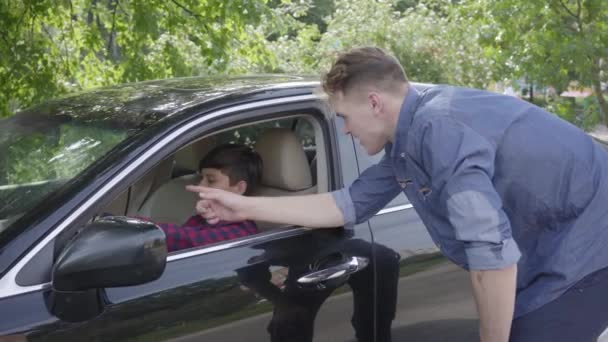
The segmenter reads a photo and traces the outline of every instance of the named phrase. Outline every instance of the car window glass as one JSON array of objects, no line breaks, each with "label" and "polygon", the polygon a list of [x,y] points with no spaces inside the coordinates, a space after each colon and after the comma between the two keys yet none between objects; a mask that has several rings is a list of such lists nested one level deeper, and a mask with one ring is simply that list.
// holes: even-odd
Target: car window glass
[{"label": "car window glass", "polygon": [[26,115],[18,114],[11,118],[0,121],[0,204],[0,234],[8,229],[16,219],[42,202],[46,196],[56,191],[67,182],[73,179],[85,169],[104,156],[112,149],[134,132],[126,127],[108,125],[107,122],[90,120],[86,122],[77,117],[44,115],[33,113]]},{"label": "car window glass", "polygon": [[310,121],[302,119],[298,119],[296,123],[295,130],[296,135],[299,137],[302,144],[305,149],[315,149],[315,136],[314,129]]}]

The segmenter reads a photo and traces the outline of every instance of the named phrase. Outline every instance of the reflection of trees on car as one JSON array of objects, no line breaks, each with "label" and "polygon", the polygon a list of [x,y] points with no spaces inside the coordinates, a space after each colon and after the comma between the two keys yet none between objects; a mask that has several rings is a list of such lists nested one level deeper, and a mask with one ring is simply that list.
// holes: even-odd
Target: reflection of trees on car
[{"label": "reflection of trees on car", "polygon": [[260,134],[272,128],[284,128],[294,130],[300,142],[304,148],[310,147],[314,147],[315,143],[314,138],[314,131],[312,125],[307,120],[299,119],[284,119],[247,126],[238,128],[218,134],[218,141],[221,143],[227,143],[244,144],[253,148]]},{"label": "reflection of trees on car", "polygon": [[[6,144],[0,145],[0,214],[0,220],[15,217],[56,189],[66,181],[72,178],[109,151],[126,137],[126,132],[82,123],[67,122],[32,133],[28,134],[15,130],[7,136]],[[1,126],[7,122],[0,122]]]},{"label": "reflection of trees on car", "polygon": [[57,127],[56,134],[50,135],[42,133],[33,135],[16,137],[4,157],[4,173],[2,177],[4,184],[19,184],[63,178],[69,178],[81,171],[118,143],[123,140],[126,134],[124,132],[98,127],[75,124],[65,124]]}]

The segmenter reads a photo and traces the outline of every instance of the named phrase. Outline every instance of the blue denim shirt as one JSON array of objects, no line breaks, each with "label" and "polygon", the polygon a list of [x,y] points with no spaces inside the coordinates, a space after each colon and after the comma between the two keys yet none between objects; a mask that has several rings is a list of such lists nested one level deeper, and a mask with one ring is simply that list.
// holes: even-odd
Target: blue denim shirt
[{"label": "blue denim shirt", "polygon": [[458,265],[469,270],[499,269],[518,263],[517,290],[515,318],[525,314],[556,298],[587,274],[608,266],[608,153],[581,130],[538,107],[517,98],[479,90],[436,85],[420,93],[411,87],[401,109],[394,143],[386,145],[384,158],[377,164],[364,171],[350,187],[332,193],[345,218],[347,227],[367,220],[403,191],[426,226],[431,237],[445,256]]}]

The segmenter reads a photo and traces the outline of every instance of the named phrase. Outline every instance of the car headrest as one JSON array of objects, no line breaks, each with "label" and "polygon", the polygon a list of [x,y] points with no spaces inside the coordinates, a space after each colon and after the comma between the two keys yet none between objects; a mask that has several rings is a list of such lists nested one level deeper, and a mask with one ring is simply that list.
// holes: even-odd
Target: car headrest
[{"label": "car headrest", "polygon": [[137,213],[140,216],[147,217],[158,223],[170,223],[181,224],[185,222],[191,215],[196,214],[195,209],[196,202],[199,198],[197,194],[185,190],[186,185],[198,184],[200,180],[200,176],[193,174],[179,177],[172,179],[161,186],[152,194]]},{"label": "car headrest", "polygon": [[196,141],[184,147],[175,153],[175,169],[182,171],[189,171],[194,172],[198,171],[198,166],[199,162],[216,144],[216,137],[208,137],[203,139]]},{"label": "car headrest", "polygon": [[263,166],[261,185],[277,188],[290,191],[298,191],[312,187],[312,176],[305,152],[296,135],[291,130],[282,128],[273,128],[267,130],[258,138],[255,148],[262,158]]}]

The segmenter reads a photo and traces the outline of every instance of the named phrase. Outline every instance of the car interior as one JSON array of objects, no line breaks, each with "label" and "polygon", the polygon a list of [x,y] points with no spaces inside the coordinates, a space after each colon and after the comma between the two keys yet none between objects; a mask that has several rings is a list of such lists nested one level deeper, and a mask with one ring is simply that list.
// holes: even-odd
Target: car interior
[{"label": "car interior", "polygon": [[[201,180],[197,171],[199,160],[215,146],[226,143],[242,143],[252,147],[262,156],[263,168],[260,184],[253,191],[253,196],[290,196],[310,194],[328,191],[328,176],[324,139],[320,124],[312,115],[301,114],[269,120],[253,122],[228,128],[203,137],[183,147],[167,158],[156,165],[104,208],[100,213],[118,215],[147,217],[158,223],[170,223],[183,224],[188,217],[195,214],[194,207],[198,198],[197,194],[186,191],[184,186],[197,183]],[[285,225],[262,222],[256,222],[260,233],[285,226]]]}]

